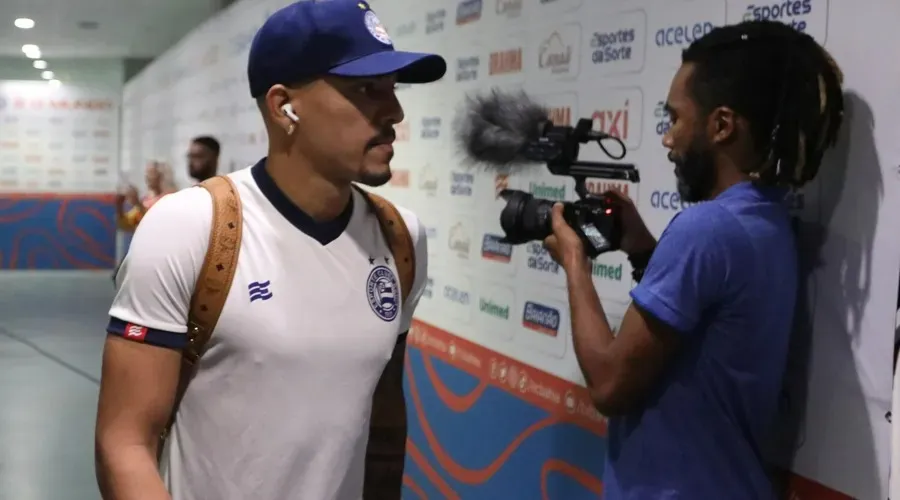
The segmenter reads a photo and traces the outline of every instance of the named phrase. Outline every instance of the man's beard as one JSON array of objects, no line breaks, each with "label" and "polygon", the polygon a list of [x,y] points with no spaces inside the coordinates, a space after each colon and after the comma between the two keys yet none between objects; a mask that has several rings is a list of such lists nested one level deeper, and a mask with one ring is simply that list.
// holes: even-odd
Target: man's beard
[{"label": "man's beard", "polygon": [[707,200],[716,183],[716,175],[715,162],[711,151],[708,147],[702,146],[702,139],[695,138],[691,145],[682,157],[677,157],[670,153],[669,158],[675,165],[677,184],[677,190],[683,202],[694,203]]},{"label": "man's beard", "polygon": [[379,187],[388,183],[392,177],[392,171],[388,169],[382,172],[364,172],[360,174],[357,180],[358,183],[371,187]]}]

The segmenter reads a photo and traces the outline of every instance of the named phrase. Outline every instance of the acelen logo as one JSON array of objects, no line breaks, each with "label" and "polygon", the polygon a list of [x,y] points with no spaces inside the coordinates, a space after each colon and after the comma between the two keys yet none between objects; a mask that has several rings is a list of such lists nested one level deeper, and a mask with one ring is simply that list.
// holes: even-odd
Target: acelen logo
[{"label": "acelen logo", "polygon": [[492,52],[489,59],[489,76],[518,73],[522,71],[523,67],[523,51],[521,47]]},{"label": "acelen logo", "polygon": [[503,263],[510,263],[513,250],[513,246],[509,243],[500,241],[503,236],[487,233],[483,235],[482,247],[481,250],[483,259]]},{"label": "acelen logo", "polygon": [[524,327],[543,334],[553,337],[557,336],[560,323],[560,314],[558,310],[552,307],[537,303],[538,302],[527,301],[524,308],[523,313],[522,323]]},{"label": "acelen logo", "polygon": [[679,193],[674,191],[655,191],[651,193],[651,205],[654,209],[676,212],[678,212],[694,204],[693,203],[683,201]]},{"label": "acelen logo", "polygon": [[594,123],[594,129],[620,139],[625,143],[629,137],[629,125],[630,99],[626,99],[621,107],[597,110],[591,115]]}]

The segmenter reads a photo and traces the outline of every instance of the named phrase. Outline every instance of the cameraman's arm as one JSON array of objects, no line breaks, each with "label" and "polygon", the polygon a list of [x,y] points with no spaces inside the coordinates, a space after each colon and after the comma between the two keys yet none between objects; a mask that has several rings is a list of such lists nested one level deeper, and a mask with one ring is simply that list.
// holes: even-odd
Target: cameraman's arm
[{"label": "cameraman's arm", "polygon": [[107,338],[104,350],[95,438],[96,474],[102,497],[106,499],[169,499],[168,494],[160,477],[157,460],[157,441],[171,414],[181,365],[181,350],[186,344],[186,322],[191,295],[206,249],[212,212],[210,197],[204,189],[175,194],[159,202],[138,227],[127,254],[117,275],[117,294],[111,307]]},{"label": "cameraman's arm", "polygon": [[698,207],[677,216],[663,234],[641,281],[631,294],[634,301],[626,312],[617,335],[613,336],[590,276],[589,262],[567,271],[574,345],[579,364],[586,379],[596,407],[604,415],[614,415],[626,412],[641,402],[677,350],[682,337],[695,329],[704,310],[720,296],[729,261],[727,253],[715,229],[723,215],[707,213],[714,207]]}]

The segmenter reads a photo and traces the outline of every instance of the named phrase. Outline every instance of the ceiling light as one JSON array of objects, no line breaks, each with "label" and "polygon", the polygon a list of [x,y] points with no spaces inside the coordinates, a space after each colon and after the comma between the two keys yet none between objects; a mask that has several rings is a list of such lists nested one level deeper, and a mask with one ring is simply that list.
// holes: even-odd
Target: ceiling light
[{"label": "ceiling light", "polygon": [[47,62],[43,60],[35,60],[33,63],[33,67],[36,69],[46,69],[47,67]]},{"label": "ceiling light", "polygon": [[40,59],[42,55],[39,51],[34,52],[28,53],[25,55],[30,59]]},{"label": "ceiling light", "polygon": [[53,79],[54,75],[55,74],[51,71],[43,71],[42,74],[42,78],[48,80]]},{"label": "ceiling light", "polygon": [[61,84],[62,83],[58,80],[54,79],[50,80],[47,82],[53,87],[59,87]]},{"label": "ceiling light", "polygon": [[26,18],[18,18],[14,20],[14,24],[17,28],[24,29],[30,29],[34,27],[35,23],[32,19]]},{"label": "ceiling light", "polygon": [[31,44],[27,44],[22,46],[22,52],[27,54],[33,52],[39,52],[39,48],[37,45]]}]

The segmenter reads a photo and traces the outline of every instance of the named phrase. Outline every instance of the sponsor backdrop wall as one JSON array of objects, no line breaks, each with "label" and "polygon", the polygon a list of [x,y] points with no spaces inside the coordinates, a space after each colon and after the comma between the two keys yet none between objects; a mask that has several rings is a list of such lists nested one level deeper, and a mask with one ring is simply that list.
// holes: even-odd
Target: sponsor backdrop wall
[{"label": "sponsor backdrop wall", "polygon": [[121,67],[117,79],[101,82],[64,84],[59,87],[50,87],[46,81],[0,81],[0,269],[111,269],[115,263],[116,235],[114,220],[113,196],[116,186],[119,146],[119,103],[121,92]]},{"label": "sponsor backdrop wall", "polygon": [[[562,272],[537,243],[511,247],[500,243],[498,190],[508,186],[557,200],[576,200],[572,180],[552,176],[539,166],[504,175],[460,168],[448,127],[465,92],[497,86],[523,88],[551,107],[555,121],[571,124],[580,117],[593,118],[595,127],[621,137],[644,179],[639,185],[592,180],[590,190],[621,189],[634,199],[657,235],[685,205],[675,192],[672,171],[660,142],[669,122],[662,106],[682,48],[715,26],[752,18],[775,18],[807,32],[826,45],[845,70],[848,93],[847,127],[839,149],[822,169],[820,181],[792,198],[808,259],[807,297],[799,314],[798,331],[814,339],[812,349],[793,355],[792,373],[810,373],[810,385],[797,384],[783,397],[784,421],[803,419],[777,443],[796,456],[791,466],[796,499],[886,498],[890,457],[891,352],[900,248],[890,221],[900,210],[897,183],[899,69],[874,58],[900,39],[891,21],[900,15],[900,5],[887,1],[848,2],[801,0],[756,3],[748,0],[664,0],[602,1],[576,0],[377,0],[372,3],[398,48],[438,51],[448,59],[449,71],[443,82],[399,91],[407,118],[399,127],[394,181],[380,192],[417,211],[427,226],[430,258],[428,283],[411,340],[407,374],[410,420],[406,491],[408,498],[592,498],[600,494],[606,431],[603,417],[591,408],[574,355]],[[286,0],[244,0],[197,29],[127,86],[123,106],[123,164],[139,165],[152,156],[180,163],[191,135],[215,134],[223,141],[223,170],[229,171],[252,164],[266,151],[264,129],[248,93],[245,69],[249,42],[262,21]],[[613,324],[618,324],[627,305],[631,271],[623,254],[609,253],[595,260],[594,281]],[[605,159],[596,147],[585,147],[582,159]]]}]

